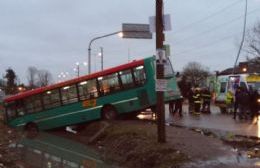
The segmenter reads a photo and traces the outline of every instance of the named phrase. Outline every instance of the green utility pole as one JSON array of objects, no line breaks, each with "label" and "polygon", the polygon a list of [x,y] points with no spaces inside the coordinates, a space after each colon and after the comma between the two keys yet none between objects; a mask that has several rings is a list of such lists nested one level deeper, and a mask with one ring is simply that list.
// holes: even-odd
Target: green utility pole
[{"label": "green utility pole", "polygon": [[[166,142],[165,127],[165,116],[164,97],[164,92],[162,91],[156,91],[157,95],[157,120],[158,138],[158,142],[160,143],[164,143]],[[156,0],[156,46],[157,54],[161,51],[163,50],[163,43],[164,39],[163,28],[163,9],[162,11],[163,4],[163,0]],[[163,79],[164,77],[164,67],[162,58],[159,55],[159,59],[157,59],[156,70],[156,75],[157,81]]]}]

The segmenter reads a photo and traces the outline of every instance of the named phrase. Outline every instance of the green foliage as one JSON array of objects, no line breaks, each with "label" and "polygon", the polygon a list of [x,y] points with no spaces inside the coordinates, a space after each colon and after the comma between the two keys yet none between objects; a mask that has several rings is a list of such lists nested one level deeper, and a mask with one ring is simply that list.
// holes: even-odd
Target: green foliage
[{"label": "green foliage", "polygon": [[13,69],[9,68],[6,71],[6,73],[4,77],[7,81],[6,84],[5,93],[8,94],[13,94],[17,93],[17,86],[16,81],[17,77]]}]

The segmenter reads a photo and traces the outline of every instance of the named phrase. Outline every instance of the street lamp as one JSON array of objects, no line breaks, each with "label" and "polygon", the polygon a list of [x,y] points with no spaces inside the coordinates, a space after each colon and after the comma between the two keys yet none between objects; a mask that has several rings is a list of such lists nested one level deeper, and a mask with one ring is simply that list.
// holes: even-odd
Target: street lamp
[{"label": "street lamp", "polygon": [[58,76],[59,79],[58,82],[61,82],[65,80],[69,75],[69,73],[67,72],[61,72]]},{"label": "street lamp", "polygon": [[100,53],[97,55],[101,57],[101,71],[103,71],[103,62],[104,64],[103,59],[103,47],[100,47]]},{"label": "street lamp", "polygon": [[88,72],[90,75],[91,71],[91,44],[96,40],[110,36],[118,34],[120,36],[122,36],[122,32],[121,31],[117,31],[117,32],[112,33],[97,37],[93,38],[89,43],[88,50]]},{"label": "street lamp", "polygon": [[[80,75],[80,63],[78,62],[75,63],[76,67],[77,68],[72,69],[76,72],[78,78]],[[86,62],[81,63],[84,65],[82,66],[86,66],[89,64]]]},{"label": "street lamp", "polygon": [[[77,77],[79,77],[79,62],[76,62],[76,65]],[[74,68],[74,70],[75,70],[75,69]]]}]

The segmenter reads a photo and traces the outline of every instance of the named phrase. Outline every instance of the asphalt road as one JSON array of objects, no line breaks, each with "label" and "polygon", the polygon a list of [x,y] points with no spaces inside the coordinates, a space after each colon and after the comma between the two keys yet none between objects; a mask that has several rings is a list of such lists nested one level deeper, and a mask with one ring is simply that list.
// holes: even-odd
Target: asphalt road
[{"label": "asphalt road", "polygon": [[[251,120],[240,120],[238,119],[234,120],[233,118],[233,114],[221,114],[219,108],[213,105],[211,107],[211,113],[209,114],[203,114],[197,115],[189,114],[188,111],[188,105],[184,103],[183,108],[183,117],[179,117],[178,113],[173,116],[174,115],[169,115],[169,109],[168,105],[165,105],[165,117],[166,123],[175,124],[173,125],[195,128],[200,128],[226,132],[230,132],[236,135],[250,136],[259,137],[260,139],[260,119],[259,117],[259,122],[254,122]],[[151,119],[151,115],[140,115],[142,116],[138,118]]]},{"label": "asphalt road", "polygon": [[169,110],[168,105],[165,106],[165,110],[166,122],[175,124],[181,126],[190,127],[201,128],[205,128],[223,131],[231,132],[235,134],[240,135],[253,136],[260,137],[260,121],[258,122],[254,122],[251,120],[240,120],[238,119],[234,120],[232,114],[221,114],[219,108],[213,105],[211,107],[211,113],[209,114],[203,114],[197,115],[189,114],[188,111],[188,107],[185,103],[185,105],[183,105],[183,115],[182,119],[177,113],[173,116],[169,114]]}]

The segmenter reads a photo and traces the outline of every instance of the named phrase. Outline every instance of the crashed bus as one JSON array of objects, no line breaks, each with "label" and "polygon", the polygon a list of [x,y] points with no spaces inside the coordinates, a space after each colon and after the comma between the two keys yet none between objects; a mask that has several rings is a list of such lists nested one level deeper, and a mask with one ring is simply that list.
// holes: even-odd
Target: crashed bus
[{"label": "crashed bus", "polygon": [[[25,129],[26,130],[44,130],[78,124],[100,119],[110,120],[121,114],[132,113],[139,112],[147,108],[155,109],[156,103],[155,77],[156,63],[155,56],[144,58],[144,59],[134,61],[98,72],[48,86],[39,88],[21,93],[4,99],[5,113],[5,117],[8,125]],[[176,79],[169,59],[167,59],[165,73],[167,84],[167,89],[164,93],[164,103],[181,98],[180,97],[180,91],[177,85]]]}]

